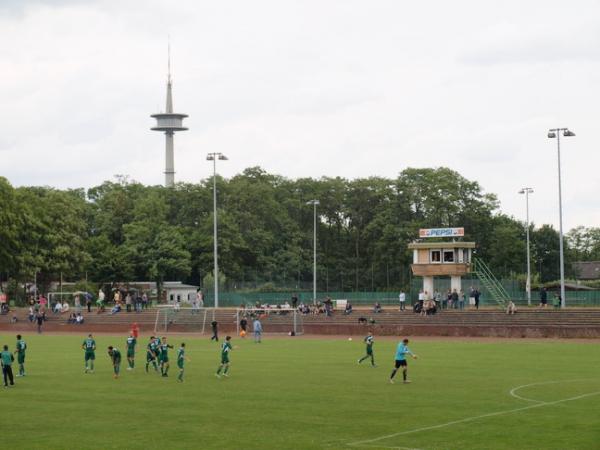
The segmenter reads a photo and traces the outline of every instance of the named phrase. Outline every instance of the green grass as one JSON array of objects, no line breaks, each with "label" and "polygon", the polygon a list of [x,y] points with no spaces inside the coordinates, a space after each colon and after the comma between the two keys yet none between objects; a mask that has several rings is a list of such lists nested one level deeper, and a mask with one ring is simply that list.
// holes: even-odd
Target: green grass
[{"label": "green grass", "polygon": [[[600,391],[600,346],[591,343],[506,341],[482,343],[446,340],[413,340],[411,347],[421,358],[409,362],[412,385],[388,384],[395,342],[379,339],[374,346],[378,368],[355,364],[364,351],[361,340],[289,338],[267,339],[261,345],[235,338],[230,379],[217,379],[213,376],[219,360],[219,346],[205,339],[186,337],[188,358],[184,384],[176,383],[177,369],[172,366],[169,379],[143,372],[145,352],[138,352],[136,371],[128,373],[122,365],[122,377],[114,381],[105,348],[111,343],[123,350],[125,337],[97,336],[96,374],[83,374],[82,336],[27,336],[27,378],[17,378],[15,388],[0,390],[1,441],[9,449],[318,449],[381,448],[446,449],[600,449],[600,395],[548,404],[518,399],[508,395],[512,387],[547,382],[517,390],[518,395],[542,402],[554,402]],[[15,337],[3,334],[0,341],[14,347]],[[183,339],[172,336],[171,343],[178,344]],[[499,415],[476,418],[493,412]],[[540,406],[509,412],[532,405]],[[440,426],[417,432],[412,430]]]}]

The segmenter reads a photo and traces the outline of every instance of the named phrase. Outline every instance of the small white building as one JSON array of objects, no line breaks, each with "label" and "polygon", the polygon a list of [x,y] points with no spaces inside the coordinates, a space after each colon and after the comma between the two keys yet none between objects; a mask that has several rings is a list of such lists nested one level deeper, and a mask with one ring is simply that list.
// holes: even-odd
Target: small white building
[{"label": "small white building", "polygon": [[178,301],[182,304],[187,303],[191,303],[196,296],[197,290],[200,287],[181,283],[183,282],[172,281],[174,282],[164,282],[163,289],[165,294],[166,302],[169,304],[174,304]]}]

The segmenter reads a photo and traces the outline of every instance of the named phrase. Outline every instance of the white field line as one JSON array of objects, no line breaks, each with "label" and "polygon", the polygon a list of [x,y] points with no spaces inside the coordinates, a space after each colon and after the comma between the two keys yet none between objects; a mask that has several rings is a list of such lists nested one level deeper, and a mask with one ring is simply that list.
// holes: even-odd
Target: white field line
[{"label": "white field line", "polygon": [[[352,447],[373,447],[368,444],[395,437],[417,433],[424,431],[434,430],[457,424],[466,423],[481,419],[519,412],[546,406],[550,406],[562,403],[599,395],[600,391],[584,394],[577,396],[549,402],[540,402],[535,404],[517,408],[480,415],[440,424],[424,427],[414,429],[382,436],[375,438],[347,443],[346,445]],[[513,390],[517,390],[526,386],[531,386],[550,383],[544,382],[542,383],[534,383],[527,385],[519,386]],[[403,447],[382,447],[378,448],[403,449]],[[524,400],[532,401],[530,398]]]},{"label": "white field line", "polygon": [[590,381],[590,379],[570,379],[572,380],[551,381],[543,382],[539,382],[522,385],[514,388],[509,391],[510,395],[515,398],[526,401],[540,403],[546,403],[540,400],[532,399],[518,395],[516,392],[522,389],[527,387],[544,385],[553,384],[558,384],[574,382],[583,381]]}]

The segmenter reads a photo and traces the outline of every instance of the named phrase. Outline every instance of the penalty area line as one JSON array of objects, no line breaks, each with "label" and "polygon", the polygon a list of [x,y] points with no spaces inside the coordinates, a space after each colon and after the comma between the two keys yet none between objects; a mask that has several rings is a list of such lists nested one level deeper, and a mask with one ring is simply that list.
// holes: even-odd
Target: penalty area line
[{"label": "penalty area line", "polygon": [[[549,402],[544,402],[517,408],[480,415],[444,423],[405,431],[382,436],[375,438],[347,443],[346,445],[350,447],[371,447],[370,444],[383,440],[395,437],[412,434],[424,431],[434,430],[457,424],[466,423],[482,419],[519,412],[529,410],[546,406],[550,406],[594,396],[599,395],[600,391],[584,394],[577,396]],[[403,447],[382,447],[381,448],[403,449]]]}]

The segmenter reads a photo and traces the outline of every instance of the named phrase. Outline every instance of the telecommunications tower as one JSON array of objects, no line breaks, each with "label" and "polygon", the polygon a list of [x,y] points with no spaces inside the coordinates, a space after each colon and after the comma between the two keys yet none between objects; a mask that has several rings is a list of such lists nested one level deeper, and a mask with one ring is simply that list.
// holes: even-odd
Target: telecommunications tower
[{"label": "telecommunications tower", "polygon": [[183,131],[188,130],[182,123],[184,118],[189,116],[185,114],[173,113],[172,90],[172,85],[170,63],[170,46],[169,44],[168,55],[168,74],[167,85],[166,108],[165,113],[161,113],[150,115],[157,120],[157,125],[150,130],[159,131],[164,131],[166,136],[165,159],[165,186],[170,187],[174,186],[174,133],[177,131]]}]

